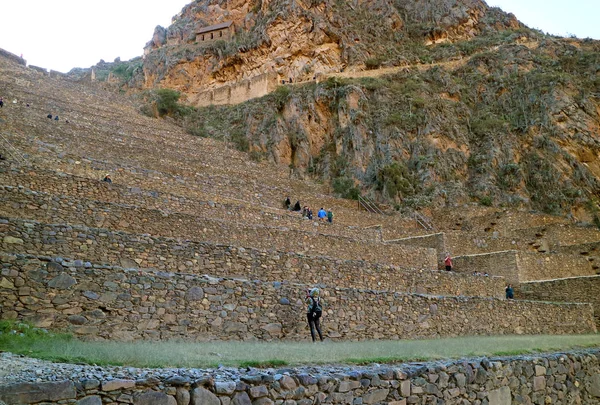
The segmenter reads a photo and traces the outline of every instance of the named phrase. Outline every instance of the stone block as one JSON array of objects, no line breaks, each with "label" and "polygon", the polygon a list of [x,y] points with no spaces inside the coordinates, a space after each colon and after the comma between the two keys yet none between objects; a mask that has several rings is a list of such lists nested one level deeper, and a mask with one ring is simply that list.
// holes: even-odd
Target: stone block
[{"label": "stone block", "polygon": [[102,405],[102,401],[100,396],[94,395],[90,395],[92,396],[87,396],[84,398],[76,402],[76,405]]},{"label": "stone block", "polygon": [[337,391],[340,392],[348,392],[360,387],[361,385],[359,381],[341,381],[338,387]]},{"label": "stone block", "polygon": [[190,395],[189,390],[181,387],[177,387],[176,392],[176,399],[177,405],[189,405],[190,403]]},{"label": "stone block", "polygon": [[284,375],[280,380],[279,382],[282,388],[286,390],[293,390],[297,388],[297,384],[295,380],[291,377],[286,375]]},{"label": "stone block", "polygon": [[255,399],[264,397],[268,396],[268,390],[266,386],[254,386],[249,389],[249,394],[252,399]]},{"label": "stone block", "polygon": [[225,382],[216,382],[215,385],[215,390],[217,394],[224,394],[228,395],[232,394],[235,390],[236,386],[236,383],[232,381],[229,381]]},{"label": "stone block", "polygon": [[69,381],[64,381],[60,382],[24,383],[20,383],[5,385],[0,385],[0,399],[8,404],[26,404],[42,402],[53,402],[62,400],[73,399],[76,397],[76,391],[73,382]]},{"label": "stone block", "polygon": [[65,273],[61,273],[61,274],[55,277],[48,282],[48,287],[52,288],[63,289],[68,289],[74,285],[78,283],[77,282],[74,278],[69,275]]},{"label": "stone block", "polygon": [[220,401],[216,395],[204,388],[199,387],[192,390],[190,400],[190,405],[221,405]]},{"label": "stone block", "polygon": [[533,379],[533,389],[534,391],[538,391],[545,390],[546,386],[546,380],[545,376],[535,376]]},{"label": "stone block", "polygon": [[538,365],[535,365],[535,375],[538,376],[545,376],[546,374],[546,368],[542,366]]},{"label": "stone block", "polygon": [[177,405],[176,399],[172,396],[156,391],[148,390],[135,398],[133,402],[134,405]]},{"label": "stone block", "polygon": [[135,380],[115,379],[116,380],[103,381],[101,386],[101,390],[106,392],[110,391],[114,391],[116,390],[134,388],[135,386]]},{"label": "stone block", "polygon": [[403,380],[400,387],[400,392],[403,397],[409,397],[411,394],[411,381],[409,380]]},{"label": "stone block", "polygon": [[595,374],[589,378],[589,392],[591,396],[596,397],[600,397],[600,374]]},{"label": "stone block", "polygon": [[373,404],[379,403],[385,401],[386,398],[389,393],[389,389],[379,389],[372,391],[368,392],[362,396],[363,402],[363,403],[368,405]]},{"label": "stone block", "polygon": [[239,392],[235,394],[231,403],[233,405],[252,405],[250,398],[246,392]]},{"label": "stone block", "polygon": [[497,389],[489,392],[488,397],[489,405],[511,405],[512,401],[510,388],[506,386]]}]

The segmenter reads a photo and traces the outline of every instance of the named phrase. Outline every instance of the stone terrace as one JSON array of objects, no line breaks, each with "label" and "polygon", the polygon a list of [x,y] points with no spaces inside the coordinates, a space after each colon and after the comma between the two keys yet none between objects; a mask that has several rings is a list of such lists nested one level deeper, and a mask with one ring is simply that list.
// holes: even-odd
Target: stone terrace
[{"label": "stone terrace", "polygon": [[[581,333],[595,331],[591,304],[552,304],[523,301],[508,302],[501,299],[505,279],[436,271],[440,254],[449,244],[444,235],[397,241],[403,237],[427,234],[409,218],[376,215],[358,211],[355,202],[330,197],[323,185],[292,179],[287,168],[264,162],[255,162],[222,142],[190,136],[167,121],[141,116],[130,102],[100,88],[48,76],[0,58],[0,81],[4,98],[30,102],[32,107],[11,103],[0,113],[3,135],[26,156],[0,165],[0,198],[7,202],[0,207],[3,261],[0,289],[2,317],[34,320],[39,326],[66,327],[89,338],[150,339],[160,338],[221,339],[306,339],[302,295],[307,286],[322,285],[328,303],[325,328],[327,337],[341,339],[458,336],[473,334],[532,333]],[[334,224],[302,220],[299,215],[280,208],[286,195],[316,210],[322,206],[335,212]],[[473,223],[484,223],[483,217],[496,213],[472,210]],[[113,185],[99,182],[106,172],[113,176]],[[529,226],[545,226],[553,221],[535,220]],[[60,115],[60,122],[46,119],[48,113]],[[454,240],[469,234],[461,229]],[[453,220],[439,220],[442,227]]]}]

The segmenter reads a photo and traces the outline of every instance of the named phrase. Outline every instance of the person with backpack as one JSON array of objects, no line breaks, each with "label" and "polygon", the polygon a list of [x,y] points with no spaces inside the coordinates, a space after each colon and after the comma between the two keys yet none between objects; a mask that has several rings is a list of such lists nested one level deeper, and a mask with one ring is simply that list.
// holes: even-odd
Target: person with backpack
[{"label": "person with backpack", "polygon": [[313,343],[316,341],[315,332],[315,328],[319,336],[321,342],[323,338],[320,326],[320,318],[322,315],[322,308],[323,304],[320,297],[320,291],[317,287],[307,291],[305,301],[307,305],[307,318],[310,330]]}]

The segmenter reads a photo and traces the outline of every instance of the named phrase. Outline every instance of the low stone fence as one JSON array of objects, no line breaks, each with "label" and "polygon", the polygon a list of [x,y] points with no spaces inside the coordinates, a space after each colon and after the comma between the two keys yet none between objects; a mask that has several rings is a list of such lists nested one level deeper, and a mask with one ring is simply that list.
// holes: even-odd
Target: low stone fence
[{"label": "low stone fence", "polygon": [[[0,244],[3,251],[10,252],[72,257],[112,264],[120,263],[125,267],[153,267],[160,270],[181,271],[192,273],[217,271],[224,266],[233,266],[241,271],[250,263],[260,266],[276,266],[277,262],[267,263],[275,256],[280,263],[282,253],[271,249],[263,253],[259,250],[219,245],[211,243],[150,236],[146,234],[132,234],[104,229],[73,225],[44,224],[39,222],[0,218],[0,231],[5,235]],[[413,248],[397,246],[393,257],[389,257],[390,261],[399,263],[404,268],[435,270],[436,264],[435,252],[431,249]],[[296,256],[300,262],[303,257],[315,257],[297,254]],[[264,259],[253,259],[264,255]]]},{"label": "low stone fence", "polygon": [[440,269],[444,268],[444,260],[446,251],[445,238],[444,233],[438,233],[434,234],[424,235],[406,238],[390,240],[386,240],[385,243],[390,244],[396,244],[404,246],[422,247],[427,248],[435,249],[437,253],[438,267]]},{"label": "low stone fence", "polygon": [[[366,229],[351,227],[338,223],[337,216],[332,225],[325,222],[302,220],[300,214],[264,206],[238,203],[223,201],[215,194],[211,200],[199,200],[161,192],[142,189],[138,187],[129,187],[114,183],[110,185],[97,180],[44,170],[38,170],[28,173],[0,173],[0,184],[5,192],[25,194],[19,197],[7,196],[7,199],[14,202],[17,198],[32,198],[29,194],[33,192],[46,193],[56,199],[60,196],[62,200],[68,196],[81,201],[89,200],[133,206],[150,210],[159,210],[165,214],[178,213],[233,222],[244,222],[252,224],[261,224],[319,233],[337,235],[362,240],[374,241],[379,237],[379,231],[375,229]],[[92,216],[97,226],[101,226],[107,214],[103,212],[102,217]],[[64,205],[60,200],[54,203]],[[33,208],[40,204],[33,202]],[[38,198],[48,198],[41,194]]]},{"label": "low stone fence", "polygon": [[596,320],[597,326],[600,327],[600,276],[587,276],[585,277],[574,277],[551,280],[526,282],[521,284],[519,289],[515,291],[516,293],[516,298],[544,301],[563,302],[583,302],[592,303],[594,307],[594,313]]},{"label": "low stone fence", "polygon": [[10,404],[61,404],[100,405],[105,404],[164,405],[284,405],[340,404],[344,405],[473,404],[505,405],[518,404],[600,404],[600,350],[566,352],[530,356],[466,359],[462,360],[363,367],[321,367],[274,369],[178,370],[156,370],[125,368],[118,371],[107,367],[58,365],[42,362],[35,363],[39,371],[35,376],[36,382],[29,382],[25,376],[0,385],[0,400]]},{"label": "low stone fence", "polygon": [[460,256],[453,259],[454,271],[470,274],[475,273],[484,273],[504,277],[506,281],[516,285],[523,282],[537,280],[543,280],[568,277],[594,275],[595,271],[590,263],[585,257],[568,254],[551,253],[549,254],[520,252],[512,250],[474,255]]},{"label": "low stone fence", "polygon": [[[304,340],[308,338],[305,316],[306,306],[303,300],[308,285],[218,278],[162,272],[103,268],[83,263],[78,267],[69,267],[55,262],[5,257],[0,285],[2,319],[20,319],[32,321],[38,326],[69,330],[78,335],[93,339],[132,340],[147,339],[224,340],[273,339]],[[560,304],[478,298],[429,296],[372,290],[323,287],[324,308],[323,327],[326,337],[340,340],[432,338],[446,336],[513,334],[559,334],[592,333],[596,331],[592,306],[588,304]]]}]

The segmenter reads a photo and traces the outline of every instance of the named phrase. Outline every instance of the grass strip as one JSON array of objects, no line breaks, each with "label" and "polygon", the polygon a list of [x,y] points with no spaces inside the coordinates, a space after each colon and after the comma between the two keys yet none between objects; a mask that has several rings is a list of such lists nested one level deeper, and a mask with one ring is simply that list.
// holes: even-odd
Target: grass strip
[{"label": "grass strip", "polygon": [[279,367],[287,365],[352,364],[389,363],[432,360],[479,356],[504,356],[595,347],[600,347],[600,335],[530,335],[508,336],[481,336],[420,340],[341,342],[329,342],[314,344],[306,342],[241,342],[237,341],[219,342],[186,342],[172,341],[152,342],[148,341],[134,342],[91,342],[76,340],[67,335],[49,334],[28,326],[24,327],[2,328],[3,320],[0,324],[0,350],[53,361],[102,365],[118,365],[138,367],[215,367],[219,365],[245,367]]}]

